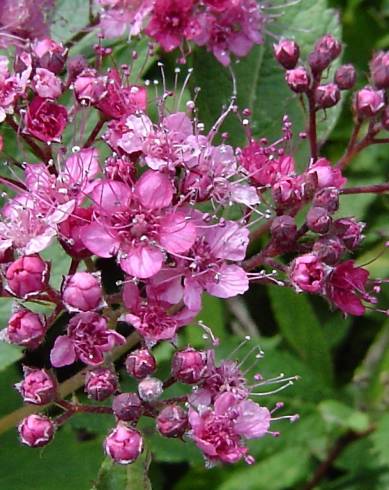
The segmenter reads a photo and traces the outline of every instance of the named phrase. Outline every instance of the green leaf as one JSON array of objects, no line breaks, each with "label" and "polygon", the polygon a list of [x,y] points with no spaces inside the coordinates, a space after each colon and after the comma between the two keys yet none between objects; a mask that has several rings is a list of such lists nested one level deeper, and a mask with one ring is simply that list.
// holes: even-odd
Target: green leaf
[{"label": "green leaf", "polygon": [[[282,119],[285,114],[289,115],[293,124],[293,132],[297,135],[305,127],[305,116],[298,97],[292,94],[284,80],[284,71],[275,61],[272,51],[272,39],[268,38],[264,46],[255,47],[250,54],[231,67],[236,77],[238,97],[238,105],[242,108],[249,108],[252,112],[252,127],[254,135],[272,139],[279,137]],[[294,5],[286,7],[278,23],[271,24],[272,32],[279,31],[282,36],[295,38],[300,43],[303,59],[311,49],[318,38],[326,33],[331,33],[339,38],[341,33],[337,17],[332,10],[328,9],[326,0],[301,0]],[[194,68],[192,84],[202,88],[198,101],[201,119],[209,126],[213,124],[220,114],[223,105],[228,104],[232,91],[232,83],[230,73],[221,67],[211,54],[198,50],[194,55]],[[325,139],[334,126],[341,110],[340,104],[318,120],[319,137]],[[235,144],[242,144],[244,137],[242,126],[235,116],[230,116],[222,128],[230,133],[231,139]]]},{"label": "green leaf", "polygon": [[373,449],[377,456],[379,462],[383,465],[389,465],[389,414],[384,414],[378,422],[376,431],[371,436],[373,443]]},{"label": "green leaf", "polygon": [[75,34],[85,27],[89,22],[89,1],[83,0],[57,0],[55,3],[55,10],[51,26],[51,33],[53,38],[58,41],[65,42],[72,38]]},{"label": "green leaf", "polygon": [[4,342],[0,341],[0,371],[4,370],[4,369],[18,360],[23,356],[22,350],[18,347],[8,344]]},{"label": "green leaf", "polygon": [[317,376],[327,384],[331,384],[333,379],[332,364],[329,349],[322,331],[320,323],[309,301],[305,296],[297,294],[290,289],[270,287],[269,292],[273,311],[283,336],[305,362],[315,371]]},{"label": "green leaf", "polygon": [[358,410],[356,410],[336,400],[325,400],[319,404],[318,409],[326,423],[330,426],[335,426],[358,432],[364,432],[369,428],[370,424],[368,415]]},{"label": "green leaf", "polygon": [[149,457],[147,454],[138,458],[134,463],[127,465],[118,465],[108,458],[104,461],[99,472],[98,478],[91,490],[151,490],[151,483],[148,477]]},{"label": "green leaf", "polygon": [[286,449],[268,458],[261,460],[254,466],[246,468],[242,470],[235,471],[232,476],[217,488],[217,490],[236,490],[240,488],[246,490],[280,490],[290,488],[297,488],[296,484],[304,478],[309,469],[309,453],[306,447],[301,446]]}]

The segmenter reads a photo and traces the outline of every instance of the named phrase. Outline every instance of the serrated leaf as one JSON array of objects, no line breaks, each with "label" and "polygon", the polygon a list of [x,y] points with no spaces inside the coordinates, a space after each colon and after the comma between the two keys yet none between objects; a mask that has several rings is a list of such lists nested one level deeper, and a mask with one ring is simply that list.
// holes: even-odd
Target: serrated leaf
[{"label": "serrated leaf", "polygon": [[318,319],[308,299],[302,295],[298,295],[290,289],[270,287],[269,292],[273,311],[283,336],[299,355],[316,373],[317,377],[327,384],[331,384],[333,379],[332,364],[330,353]]},{"label": "serrated leaf", "polygon": [[369,429],[370,423],[368,415],[358,410],[356,410],[336,400],[325,400],[318,405],[318,409],[325,422],[330,426],[340,427],[348,430],[352,430],[358,432],[363,432]]},{"label": "serrated leaf", "polygon": [[148,469],[150,462],[147,455],[146,456],[142,455],[134,463],[127,465],[120,465],[116,464],[111,460],[107,458],[103,463],[100,469],[98,477],[96,482],[93,486],[91,490],[151,490],[151,483],[148,477]]},{"label": "serrated leaf", "polygon": [[[282,119],[285,114],[289,115],[293,124],[293,130],[296,135],[305,129],[305,114],[299,100],[288,88],[284,80],[284,70],[275,62],[272,50],[272,39],[269,38],[264,45],[253,48],[249,55],[231,67],[237,80],[238,105],[242,108],[249,108],[252,113],[252,127],[254,136],[266,137],[271,139],[279,137]],[[279,22],[272,24],[272,30],[285,37],[293,37],[300,43],[303,58],[311,50],[315,41],[324,34],[331,33],[340,39],[341,32],[337,16],[328,7],[326,0],[302,0],[285,8]],[[228,104],[232,91],[232,82],[230,73],[221,67],[211,54],[198,50],[194,55],[192,84],[201,87],[201,93],[198,99],[201,119],[210,127],[219,116],[222,106]],[[340,113],[341,104],[328,111],[318,122],[319,138],[324,140],[333,128]],[[244,132],[240,123],[235,116],[229,116],[222,129],[229,132],[232,141],[236,144],[242,144],[244,140]]]}]

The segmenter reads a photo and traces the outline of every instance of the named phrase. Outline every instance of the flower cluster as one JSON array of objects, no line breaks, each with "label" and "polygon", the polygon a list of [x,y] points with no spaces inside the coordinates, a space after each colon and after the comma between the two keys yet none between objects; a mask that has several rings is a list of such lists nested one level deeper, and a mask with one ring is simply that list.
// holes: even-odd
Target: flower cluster
[{"label": "flower cluster", "polygon": [[[50,365],[54,370],[77,363],[84,364],[84,388],[89,398],[104,405],[70,403],[57,388],[54,372],[26,366],[24,379],[17,387],[25,402],[41,406],[55,402],[65,412],[53,420],[44,415],[31,414],[18,425],[22,443],[39,448],[52,439],[56,429],[77,412],[109,413],[118,423],[105,440],[105,451],[116,463],[132,463],[143,450],[143,437],[137,421],[143,416],[153,417],[162,437],[191,437],[209,463],[253,462],[244,440],[269,435],[273,411],[251,400],[267,382],[257,374],[254,383],[247,381],[237,360],[215,361],[215,350],[177,349],[179,331],[189,324],[198,325],[216,345],[210,328],[195,319],[201,310],[203,293],[220,298],[231,298],[247,292],[250,282],[274,284],[324,296],[331,304],[347,314],[363,315],[367,303],[374,304],[382,280],[369,280],[368,273],[349,257],[361,241],[363,225],[354,218],[335,216],[341,195],[372,190],[347,188],[343,172],[354,154],[376,141],[387,112],[384,93],[387,55],[379,52],[371,63],[374,88],[364,88],[355,94],[356,129],[344,157],[336,165],[319,155],[316,130],[316,113],[339,102],[339,91],[349,89],[356,77],[349,64],[338,69],[334,83],[322,84],[323,73],[339,54],[342,46],[329,34],[318,41],[305,66],[298,66],[299,48],[292,40],[281,40],[275,47],[275,56],[286,70],[286,81],[293,91],[307,99],[310,115],[307,132],[299,136],[310,143],[311,156],[304,166],[294,156],[292,123],[284,116],[280,138],[274,142],[252,136],[249,110],[237,107],[236,95],[210,129],[200,122],[195,100],[185,102],[165,86],[154,100],[148,83],[132,78],[131,66],[104,69],[100,59],[110,52],[98,45],[94,65],[80,56],[68,59],[65,47],[46,37],[18,51],[12,71],[1,57],[0,107],[4,122],[30,153],[34,162],[9,162],[7,175],[0,180],[11,192],[1,212],[0,232],[1,296],[14,299],[15,306],[2,338],[30,350],[43,345],[47,332],[65,311],[69,321],[50,346]],[[177,46],[190,24],[192,35],[201,18],[218,28],[222,18],[229,25],[227,38],[214,34],[223,46],[209,45],[223,63],[232,45],[243,56],[254,38],[243,44],[242,37],[258,10],[248,15],[251,2],[206,1],[199,7],[191,2],[157,1],[150,6],[143,1],[130,13],[143,19],[144,7],[151,19],[146,30],[168,49]],[[71,263],[59,288],[53,286],[50,263],[41,256],[56,240]],[[159,379],[153,347],[166,340],[175,346],[169,379]],[[242,121],[248,141],[241,149],[231,146],[222,128],[226,117],[235,115]],[[122,392],[114,362],[126,352],[125,371],[138,383],[136,392]],[[113,293],[98,267],[108,263],[118,278]],[[257,254],[248,257],[248,246],[269,231],[269,240]],[[180,398],[169,397],[168,388],[174,383],[193,387]],[[101,1],[106,10],[102,21],[128,4]],[[35,313],[31,302],[52,305],[53,313],[46,315]],[[365,119],[370,121],[366,136],[357,140]],[[294,380],[281,377],[270,380],[285,387]],[[85,136],[86,121],[95,125]],[[235,30],[237,20],[247,27]],[[378,184],[373,191],[388,190]],[[173,96],[175,110],[168,110]]]},{"label": "flower cluster", "polygon": [[107,38],[119,37],[127,31],[130,36],[137,35],[142,32],[153,38],[167,53],[181,46],[183,54],[184,43],[190,41],[199,46],[204,46],[224,65],[229,65],[231,53],[238,57],[246,56],[255,44],[261,44],[263,40],[262,32],[265,19],[256,0],[135,0],[96,0],[96,4],[102,7],[100,25],[103,35]]}]

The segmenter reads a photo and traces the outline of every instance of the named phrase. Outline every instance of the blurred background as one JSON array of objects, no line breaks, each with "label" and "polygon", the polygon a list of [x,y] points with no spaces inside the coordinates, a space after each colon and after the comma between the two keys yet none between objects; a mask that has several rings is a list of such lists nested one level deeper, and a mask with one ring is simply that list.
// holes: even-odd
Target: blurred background
[{"label": "blurred background", "polygon": [[[226,301],[207,297],[201,319],[213,328],[221,343],[218,354],[223,357],[233,350],[242,336],[250,335],[265,352],[256,369],[266,376],[297,375],[302,379],[278,395],[265,400],[268,407],[280,400],[286,401],[283,413],[300,413],[298,423],[279,422],[275,430],[282,432],[279,438],[267,437],[250,445],[257,462],[254,466],[238,465],[205,469],[199,453],[191,443],[163,439],[153,434],[151,427],[145,426],[153,456],[150,472],[154,490],[276,490],[317,488],[324,490],[389,490],[389,319],[382,314],[369,312],[363,318],[345,318],[321,299],[298,295],[284,288],[256,286],[243,298]],[[389,0],[303,0],[266,11],[277,17],[268,27],[267,47],[254,50],[248,61],[235,66],[239,85],[253,90],[252,101],[256,107],[253,129],[256,135],[272,137],[279,131],[282,115],[288,111],[296,129],[303,126],[302,116],[284,85],[282,72],[271,59],[272,35],[292,35],[302,42],[303,51],[308,52],[315,39],[329,30],[342,38],[344,45],[343,61],[356,65],[360,87],[368,82],[368,64],[374,50],[389,49]],[[32,450],[19,445],[15,428],[9,428],[13,414],[21,405],[20,397],[11,386],[21,379],[22,362],[33,365],[45,358],[47,352],[43,350],[23,358],[20,351],[0,344],[0,489],[5,490],[137,490],[144,487],[132,480],[124,467],[111,479],[97,478],[103,459],[102,440],[112,423],[110,416],[75,416],[56,436],[54,443],[42,450]],[[389,195],[366,195],[342,197],[342,216],[355,216],[366,223],[367,239],[357,255],[357,265],[366,264],[373,277],[389,277],[389,252],[383,253],[383,244],[389,237]],[[229,76],[204,52],[197,51],[193,57],[194,74],[191,84],[201,86],[203,95],[199,98],[201,116],[205,122],[214,120],[230,93]],[[347,171],[349,185],[389,181],[389,147],[377,144],[359,155]],[[321,135],[328,138],[321,152],[334,162],[341,155],[347,143],[352,126],[350,100],[346,100],[335,111],[322,116]],[[59,3],[53,30],[64,39],[84,25],[83,1],[64,0]],[[201,348],[205,342],[193,327],[179,339],[182,346],[190,343]],[[64,269],[60,251],[50,250],[47,256],[54,260],[53,272],[59,283]],[[128,61],[129,46],[124,42],[114,45],[114,55],[119,63]],[[156,350],[163,370],[168,370],[171,348],[162,345]],[[0,328],[6,327],[10,303],[1,299]],[[106,281],[114,283],[109,263],[100,262]],[[389,305],[389,287],[383,287],[381,302],[383,309]],[[4,127],[3,134],[13,152],[19,151]],[[153,64],[145,76],[155,78],[161,76]],[[299,150],[300,166],[305,164],[306,147]],[[85,53],[89,48],[86,38],[76,49]],[[234,133],[234,122],[230,121],[230,132],[238,143],[240,136]],[[174,64],[174,56],[165,58],[167,69]],[[123,376],[122,389],[132,388]],[[63,378],[72,374],[64,370]]]}]

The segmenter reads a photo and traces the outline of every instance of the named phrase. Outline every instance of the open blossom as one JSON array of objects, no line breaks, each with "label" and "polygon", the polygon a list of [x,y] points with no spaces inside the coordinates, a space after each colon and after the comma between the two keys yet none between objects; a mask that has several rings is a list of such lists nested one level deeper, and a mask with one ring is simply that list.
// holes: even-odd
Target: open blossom
[{"label": "open blossom", "polygon": [[81,233],[81,237],[86,247],[100,257],[109,257],[116,256],[123,270],[130,275],[141,278],[147,278],[152,276],[160,270],[164,261],[163,249],[172,254],[181,254],[189,250],[195,239],[196,229],[184,210],[178,210],[171,207],[173,195],[173,189],[169,180],[165,175],[152,171],[148,171],[136,182],[134,191],[123,182],[113,181],[102,181],[93,191],[92,196],[95,203],[95,212],[99,217],[98,221],[84,227]]},{"label": "open blossom", "polygon": [[106,319],[96,313],[89,312],[77,314],[70,320],[66,336],[58,336],[50,355],[52,366],[59,367],[71,364],[78,359],[90,366],[98,366],[104,362],[104,354],[112,350],[116,346],[125,343],[125,338],[115,331],[108,328]]},{"label": "open blossom", "polygon": [[317,255],[313,254],[306,254],[295,259],[292,264],[290,270],[290,278],[293,285],[301,290],[312,293],[318,293],[322,291],[326,275],[326,268]]},{"label": "open blossom", "polygon": [[63,106],[37,96],[32,101],[27,110],[25,120],[25,128],[26,132],[47,143],[59,140],[68,122],[68,114],[66,108]]},{"label": "open blossom", "polygon": [[244,443],[244,439],[250,439],[263,437],[267,433],[270,426],[271,416],[269,410],[249,400],[240,400],[230,393],[224,393],[217,398],[213,406],[198,412],[194,408],[189,408],[189,416],[190,434],[195,443],[202,451],[207,459],[213,463],[219,461],[226,463],[235,463],[243,458],[250,463],[254,461],[248,454],[248,449]]}]

